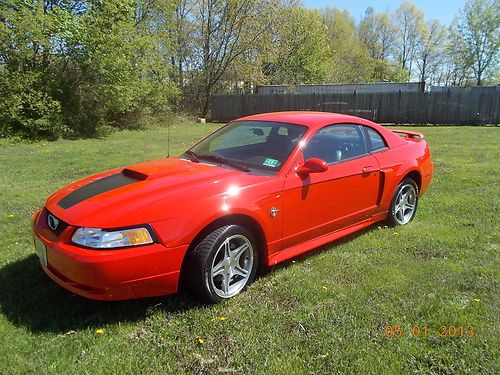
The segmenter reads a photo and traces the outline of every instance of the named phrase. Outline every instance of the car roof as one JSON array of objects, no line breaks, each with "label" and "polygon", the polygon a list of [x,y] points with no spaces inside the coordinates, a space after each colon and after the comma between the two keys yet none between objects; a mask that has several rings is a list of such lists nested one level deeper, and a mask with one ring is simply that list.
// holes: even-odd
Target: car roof
[{"label": "car roof", "polygon": [[285,112],[278,112],[258,114],[244,117],[233,120],[234,121],[252,120],[265,121],[270,121],[288,123],[302,125],[312,128],[322,127],[328,125],[342,123],[351,123],[369,125],[377,128],[379,125],[365,119],[359,117],[342,114],[325,112],[301,111],[287,111]]}]

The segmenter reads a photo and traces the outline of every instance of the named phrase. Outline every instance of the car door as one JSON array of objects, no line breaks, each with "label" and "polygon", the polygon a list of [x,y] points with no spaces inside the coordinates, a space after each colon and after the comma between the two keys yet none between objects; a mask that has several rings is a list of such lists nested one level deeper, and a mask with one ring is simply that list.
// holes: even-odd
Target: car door
[{"label": "car door", "polygon": [[283,245],[284,249],[364,220],[369,218],[376,209],[379,197],[380,181],[379,165],[376,158],[368,152],[366,135],[361,126],[350,124],[338,124],[325,127],[316,132],[306,144],[296,165],[310,158],[318,158],[327,162],[329,166],[328,171],[317,173],[311,173],[305,177],[297,175],[293,168],[285,179],[283,195]]}]

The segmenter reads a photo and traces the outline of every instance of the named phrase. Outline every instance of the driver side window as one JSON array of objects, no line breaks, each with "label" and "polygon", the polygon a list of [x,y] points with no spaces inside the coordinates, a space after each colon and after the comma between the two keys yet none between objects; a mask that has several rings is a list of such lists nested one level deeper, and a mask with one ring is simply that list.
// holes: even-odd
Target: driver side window
[{"label": "driver side window", "polygon": [[351,125],[338,124],[325,127],[321,129],[312,137],[303,150],[304,161],[310,158],[318,158],[323,160],[330,164],[357,157],[367,153],[366,145],[361,127],[356,125]]}]

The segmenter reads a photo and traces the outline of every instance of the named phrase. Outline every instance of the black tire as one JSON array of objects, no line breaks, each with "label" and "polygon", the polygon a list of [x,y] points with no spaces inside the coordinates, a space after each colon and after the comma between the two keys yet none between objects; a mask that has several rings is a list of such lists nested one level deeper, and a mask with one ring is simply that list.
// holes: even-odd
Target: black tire
[{"label": "black tire", "polygon": [[[252,233],[244,227],[237,225],[227,225],[216,229],[200,241],[189,256],[185,277],[188,290],[201,299],[209,303],[216,303],[231,298],[245,290],[248,285],[254,280],[258,263],[258,255],[256,249],[256,242]],[[241,253],[238,259],[233,257],[231,261],[221,253],[226,250],[223,244],[227,244],[229,250],[233,245],[233,250],[243,248],[245,244],[249,248]],[[221,265],[224,270],[220,275],[211,276],[217,265]],[[245,270],[249,272],[245,276],[232,272],[240,272]],[[242,241],[239,248],[237,241]],[[218,284],[219,280],[221,284],[220,289]],[[228,250],[230,254],[236,254]]]},{"label": "black tire", "polygon": [[[389,208],[387,221],[390,226],[405,225],[411,222],[415,216],[417,211],[418,203],[418,186],[414,180],[410,178],[405,178],[397,187],[391,202],[390,208]],[[402,208],[403,211],[401,213],[400,199],[404,192],[408,192],[412,194],[414,199],[412,202],[414,206],[413,209],[407,208]],[[409,204],[411,202],[406,202]],[[409,195],[410,198],[412,195]]]}]

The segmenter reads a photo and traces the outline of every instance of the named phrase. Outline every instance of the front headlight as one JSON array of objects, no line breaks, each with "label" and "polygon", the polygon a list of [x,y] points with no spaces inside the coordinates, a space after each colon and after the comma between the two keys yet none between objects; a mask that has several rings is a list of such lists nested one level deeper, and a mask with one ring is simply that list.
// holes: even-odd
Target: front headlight
[{"label": "front headlight", "polygon": [[87,247],[102,249],[107,249],[124,247],[128,247],[153,243],[153,237],[150,231],[147,227],[135,227],[137,228],[132,228],[112,230],[105,230],[97,228],[78,228],[72,236],[72,242]]}]

